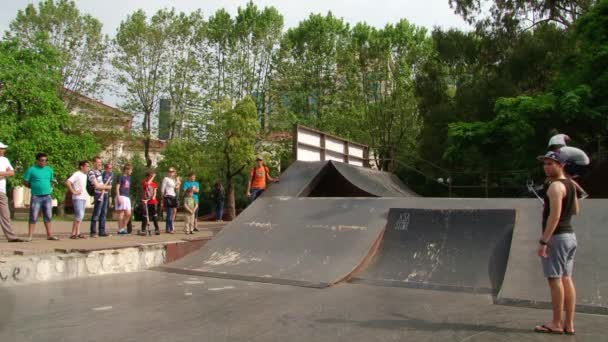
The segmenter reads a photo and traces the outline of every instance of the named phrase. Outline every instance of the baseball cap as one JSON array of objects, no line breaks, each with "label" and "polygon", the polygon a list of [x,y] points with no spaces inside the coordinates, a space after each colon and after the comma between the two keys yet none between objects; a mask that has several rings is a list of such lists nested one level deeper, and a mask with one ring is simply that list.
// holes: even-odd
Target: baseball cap
[{"label": "baseball cap", "polygon": [[1,142],[0,143],[0,149],[5,149],[9,147]]},{"label": "baseball cap", "polygon": [[264,160],[262,156],[261,155],[257,155],[256,157],[256,161],[261,160],[259,161],[263,161]]},{"label": "baseball cap", "polygon": [[549,159],[559,163],[562,164],[566,164],[565,156],[564,156],[558,151],[549,151],[544,155],[538,156],[536,159],[540,161],[544,161],[545,159]]}]

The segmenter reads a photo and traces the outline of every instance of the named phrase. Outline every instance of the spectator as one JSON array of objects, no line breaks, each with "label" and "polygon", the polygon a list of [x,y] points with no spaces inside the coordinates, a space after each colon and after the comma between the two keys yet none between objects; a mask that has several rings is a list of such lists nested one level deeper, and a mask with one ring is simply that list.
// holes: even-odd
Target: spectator
[{"label": "spectator", "polygon": [[82,239],[86,238],[85,235],[80,233],[80,226],[84,217],[86,202],[90,199],[86,189],[87,180],[87,176],[90,166],[88,161],[84,160],[84,161],[79,162],[79,170],[73,173],[71,176],[65,183],[68,189],[72,194],[72,201],[74,212],[74,218],[70,239]]},{"label": "spectator", "polygon": [[158,185],[154,181],[155,175],[155,171],[150,170],[145,173],[145,178],[142,182],[143,192],[143,196],[142,200],[144,205],[144,216],[142,221],[142,225],[140,235],[152,234],[149,228],[149,221],[152,220],[154,224],[155,228],[155,235],[160,235],[160,231],[158,223],[157,208],[158,202],[156,196]]},{"label": "spectator", "polygon": [[[108,202],[108,195],[107,191],[111,191],[111,183],[112,179],[107,177],[111,174],[111,164],[106,164],[106,167],[109,166],[109,170],[101,171],[102,165],[101,157],[93,157],[93,169],[88,172],[88,182],[94,186],[94,205],[91,219],[90,234],[91,238],[100,237],[105,237],[109,236],[105,230]],[[97,222],[99,222],[99,234],[97,234]]]},{"label": "spectator", "polygon": [[132,165],[128,163],[124,165],[122,175],[120,176],[116,185],[116,200],[115,209],[118,213],[118,234],[128,234],[127,225],[130,219],[132,211],[130,196],[130,190],[132,169]]},{"label": "spectator", "polygon": [[183,185],[181,190],[186,191],[191,188],[193,192],[192,196],[197,206],[197,210],[195,213],[194,220],[193,231],[198,232],[197,226],[198,216],[199,194],[200,186],[199,182],[196,181],[196,176],[194,172],[192,172],[188,174],[188,179]]},{"label": "spectator", "polygon": [[161,187],[162,201],[160,205],[167,209],[166,218],[166,233],[173,234],[174,232],[174,224],[175,212],[178,206],[177,193],[177,189],[179,189],[181,184],[180,178],[176,174],[176,170],[174,167],[170,167],[165,178],[163,179]]},{"label": "spectator", "polygon": [[6,149],[8,146],[0,142],[0,225],[9,243],[10,242],[23,242],[23,240],[18,238],[11,228],[9,201],[6,193],[7,189],[7,183],[6,178],[14,176],[14,170],[9,160],[4,156]]},{"label": "spectator", "polygon": [[27,169],[24,176],[23,185],[31,189],[31,195],[29,215],[28,241],[32,241],[33,232],[41,209],[48,240],[60,240],[51,234],[52,202],[51,196],[52,190],[52,183],[54,179],[53,169],[48,166],[48,156],[44,153],[36,153],[36,164]]},{"label": "spectator", "polygon": [[225,197],[225,191],[221,180],[218,179],[214,185],[212,192],[212,196],[215,206],[215,216],[217,222],[222,222],[223,220],[224,205]]},{"label": "spectator", "polygon": [[198,208],[198,204],[194,201],[193,194],[193,188],[188,188],[185,195],[184,202],[184,208],[186,212],[185,221],[185,234],[193,234],[194,223],[195,219],[196,212]]},{"label": "spectator", "polygon": [[268,167],[264,166],[263,158],[260,156],[256,156],[256,165],[250,169],[250,171],[246,194],[247,197],[251,198],[251,201],[255,201],[265,190],[267,185],[267,181],[274,182],[278,182],[278,178],[274,178],[270,176]]}]

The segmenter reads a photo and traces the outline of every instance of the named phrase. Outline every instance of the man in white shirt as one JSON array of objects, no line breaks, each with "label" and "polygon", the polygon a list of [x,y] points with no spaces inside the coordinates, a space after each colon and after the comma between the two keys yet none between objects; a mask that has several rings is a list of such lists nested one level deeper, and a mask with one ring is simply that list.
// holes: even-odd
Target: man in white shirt
[{"label": "man in white shirt", "polygon": [[79,162],[79,170],[73,173],[71,176],[65,183],[67,187],[72,194],[72,200],[74,212],[74,219],[72,228],[71,239],[83,239],[87,237],[80,233],[80,225],[84,217],[86,202],[90,199],[86,189],[87,181],[87,176],[90,166],[88,161],[84,160],[84,161]]},{"label": "man in white shirt", "polygon": [[7,189],[7,185],[6,178],[14,176],[14,170],[11,165],[9,160],[4,156],[6,149],[8,146],[0,142],[0,225],[6,237],[9,242],[23,242],[24,240],[18,238],[14,232],[12,231],[10,218],[9,201],[6,193]]}]

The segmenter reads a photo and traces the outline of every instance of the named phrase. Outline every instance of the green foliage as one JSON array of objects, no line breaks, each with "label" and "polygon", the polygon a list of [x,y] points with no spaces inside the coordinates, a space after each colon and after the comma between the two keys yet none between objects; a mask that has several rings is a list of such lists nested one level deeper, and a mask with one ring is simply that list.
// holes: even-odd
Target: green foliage
[{"label": "green foliage", "polygon": [[[7,38],[17,38],[27,47],[36,47],[40,34],[46,34],[48,43],[58,51],[60,61],[58,69],[63,87],[75,92],[86,94],[99,93],[101,88],[100,86],[105,76],[104,64],[107,52],[108,38],[102,32],[102,25],[100,21],[89,15],[80,13],[74,1],[64,0],[46,0],[38,3],[38,9],[31,3],[23,10],[18,11],[16,18],[10,23],[10,29],[7,33]],[[70,107],[71,102],[64,92],[63,96]]]},{"label": "green foliage", "polygon": [[78,161],[90,158],[99,151],[99,146],[90,134],[74,131],[73,118],[69,116],[57,92],[61,79],[59,72],[61,61],[58,52],[46,42],[46,37],[42,36],[30,47],[25,47],[17,40],[8,40],[0,42],[0,80],[2,80],[2,91],[0,91],[0,141],[9,145],[7,156],[15,166],[16,176],[9,178],[12,186],[20,184],[25,170],[34,163],[36,152],[46,152],[49,156],[49,165],[55,170],[55,174],[59,182],[54,191],[55,198],[62,198],[65,190],[63,182],[71,173],[77,169]]}]

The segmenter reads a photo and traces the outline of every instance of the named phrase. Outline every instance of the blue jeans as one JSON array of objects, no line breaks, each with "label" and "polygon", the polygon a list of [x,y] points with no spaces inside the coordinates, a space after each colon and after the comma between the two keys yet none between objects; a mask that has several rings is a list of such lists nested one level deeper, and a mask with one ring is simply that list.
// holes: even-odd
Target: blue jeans
[{"label": "blue jeans", "polygon": [[36,224],[37,220],[40,210],[42,211],[44,222],[50,222],[52,215],[52,201],[50,195],[42,195],[38,196],[31,196],[29,215],[29,224]]},{"label": "blue jeans", "polygon": [[94,198],[94,206],[91,221],[90,234],[97,234],[97,221],[99,221],[99,234],[105,234],[105,226],[107,213],[108,203],[108,194],[104,193],[103,195],[99,193],[95,193]]},{"label": "blue jeans", "polygon": [[266,189],[262,189],[252,188],[251,190],[250,188],[251,200],[251,201],[255,201],[258,197],[262,195],[265,190]]},{"label": "blue jeans", "polygon": [[224,201],[223,199],[221,200],[216,201],[215,213],[216,215],[216,220],[221,220],[223,219],[224,207]]},{"label": "blue jeans", "polygon": [[174,230],[173,223],[173,214],[174,210],[177,210],[177,208],[168,207],[167,202],[165,198],[165,202],[164,204],[167,211],[166,216],[166,226],[165,228],[166,232],[170,232]]},{"label": "blue jeans", "polygon": [[82,199],[73,199],[72,204],[73,202],[74,216],[74,221],[80,222],[83,220],[85,212],[85,208],[86,200]]}]

